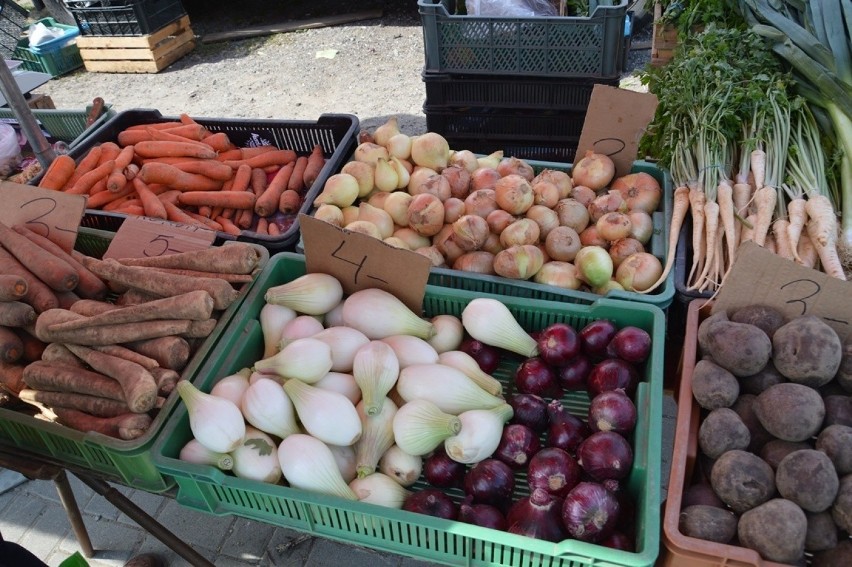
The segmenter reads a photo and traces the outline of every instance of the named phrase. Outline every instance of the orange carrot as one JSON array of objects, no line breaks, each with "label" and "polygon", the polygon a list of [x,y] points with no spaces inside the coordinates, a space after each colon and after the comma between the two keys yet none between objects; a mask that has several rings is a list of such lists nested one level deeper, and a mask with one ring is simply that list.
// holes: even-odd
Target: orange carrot
[{"label": "orange carrot", "polygon": [[69,188],[64,192],[71,194],[87,194],[93,185],[102,179],[106,179],[108,175],[112,172],[115,166],[115,160],[109,160],[99,165],[78,179],[73,187]]},{"label": "orange carrot", "polygon": [[669,231],[669,239],[666,254],[666,262],[662,274],[655,283],[646,289],[637,293],[649,293],[658,287],[665,281],[673,266],[675,258],[678,238],[683,222],[690,206],[689,195],[690,190],[684,186],[680,186],[674,192],[673,199],[672,218]]},{"label": "orange carrot", "polygon": [[251,208],[255,206],[256,197],[253,193],[245,191],[240,192],[232,191],[192,191],[182,193],[178,199],[179,204],[183,205],[194,206],[207,205],[214,206],[221,206],[227,208],[244,209]]},{"label": "orange carrot", "polygon": [[306,188],[310,188],[319,176],[325,163],[325,160],[322,146],[316,144],[308,158],[308,163],[303,175],[303,183]]},{"label": "orange carrot", "polygon": [[20,300],[26,295],[28,289],[26,280],[19,275],[11,274],[0,274],[0,302]]},{"label": "orange carrot", "polygon": [[147,128],[160,129],[167,129],[179,127],[183,124],[179,121],[166,121],[162,122],[137,124],[126,127],[123,131],[134,130],[146,130]]},{"label": "orange carrot", "polygon": [[[168,189],[169,190],[158,193],[158,198],[164,203],[170,203],[176,206],[177,204],[177,200],[181,192],[177,190]],[[149,184],[149,188],[153,188],[151,184]]]},{"label": "orange carrot", "polygon": [[167,201],[162,201],[167,213],[167,219],[174,222],[179,222],[190,225],[208,228],[204,223],[194,218],[179,208],[179,207],[172,203]]},{"label": "orange carrot", "polygon": [[280,229],[278,225],[278,224],[273,221],[272,221],[268,223],[268,234],[271,236],[276,236],[280,235]]},{"label": "orange carrot", "polygon": [[281,166],[276,164],[272,165],[266,166],[262,168],[265,173],[269,175],[277,173],[281,168]]},{"label": "orange carrot", "polygon": [[173,164],[172,165],[184,172],[198,174],[220,181],[226,181],[232,178],[235,174],[233,169],[226,165],[215,160],[195,160],[193,161],[186,161]]},{"label": "orange carrot", "polygon": [[133,179],[132,184],[143,206],[145,216],[163,219],[167,218],[166,210],[163,204],[153,192],[149,189],[147,184],[141,179],[137,177]]},{"label": "orange carrot", "polygon": [[259,217],[257,223],[256,227],[255,232],[259,234],[264,234],[269,235],[268,228],[269,223],[267,218]]},{"label": "orange carrot", "polygon": [[251,178],[251,187],[256,196],[260,197],[266,189],[268,184],[268,178],[265,172],[259,168],[253,168]]},{"label": "orange carrot", "polygon": [[[134,192],[133,186],[129,183],[123,190],[117,193],[113,193],[106,190],[101,191],[95,194],[90,194],[87,200],[86,208],[96,209],[100,209],[110,203],[120,199],[126,198]],[[104,183],[104,190],[105,188],[105,181]]]},{"label": "orange carrot", "polygon": [[290,150],[276,150],[265,152],[247,159],[222,162],[236,169],[244,163],[252,167],[264,167],[274,165],[280,165],[282,166],[295,161],[297,157],[294,151]]},{"label": "orange carrot", "polygon": [[119,207],[113,210],[115,212],[136,216],[145,216],[145,210],[138,200],[138,199],[130,201],[124,203]]},{"label": "orange carrot", "polygon": [[146,158],[139,159],[140,166],[150,162],[165,163],[171,165],[175,165],[192,161],[202,162],[211,160],[203,158],[196,158],[184,156],[160,156],[162,157]]},{"label": "orange carrot", "polygon": [[136,144],[143,141],[149,141],[154,139],[148,128],[144,127],[145,128],[131,129],[126,129],[118,133],[117,138],[116,137],[119,146],[124,147]]},{"label": "orange carrot", "polygon": [[121,151],[121,149],[116,143],[112,142],[105,142],[100,145],[101,149],[101,154],[99,158],[98,165],[100,165],[108,161],[116,159]]},{"label": "orange carrot", "polygon": [[238,227],[232,222],[230,220],[220,216],[213,219],[222,225],[222,231],[228,234],[238,236],[242,233],[239,227]]},{"label": "orange carrot", "polygon": [[156,137],[164,133],[169,135],[178,136],[199,142],[210,135],[210,132],[202,125],[193,123],[164,129],[154,129],[154,139],[161,139]]},{"label": "orange carrot", "polygon": [[301,198],[298,192],[288,189],[283,191],[279,200],[278,210],[283,213],[290,214],[298,212],[301,205]]},{"label": "orange carrot", "polygon": [[[185,125],[178,129],[156,130],[147,130],[151,134],[152,140],[159,141],[169,141],[181,143],[192,143],[197,144],[201,147],[207,149],[213,149],[211,147],[199,141],[202,136],[198,129],[203,127],[196,125]],[[191,129],[196,131],[194,133],[185,129]],[[183,135],[184,132],[190,135]]]},{"label": "orange carrot", "polygon": [[197,122],[187,114],[186,113],[182,113],[179,115],[179,119],[182,124],[197,124]]},{"label": "orange carrot", "polygon": [[224,152],[232,149],[233,146],[226,132],[218,132],[201,139],[201,141],[208,145],[218,152]]},{"label": "orange carrot", "polygon": [[143,141],[135,144],[135,152],[141,157],[182,156],[195,157],[209,159],[215,158],[216,152],[208,147],[204,147],[197,143],[193,142],[153,141]]},{"label": "orange carrot", "polygon": [[309,159],[307,156],[299,156],[295,163],[293,172],[288,183],[288,189],[297,192],[301,191],[305,188],[304,179],[304,175]]},{"label": "orange carrot", "polygon": [[79,282],[79,277],[75,269],[65,261],[57,257],[0,222],[0,245],[15,257],[48,286],[55,291],[65,291],[74,289]]},{"label": "orange carrot", "polygon": [[237,216],[235,220],[235,224],[242,229],[246,230],[250,228],[254,218],[254,214],[253,210],[249,209],[243,209]]},{"label": "orange carrot", "polygon": [[131,201],[137,199],[135,192],[132,189],[132,184],[131,187],[131,192],[123,196],[109,202],[102,206],[101,209],[107,211],[114,211],[123,207]]},{"label": "orange carrot", "polygon": [[208,228],[212,230],[218,231],[222,231],[223,229],[222,225],[215,221],[210,218],[194,213],[190,211],[183,211],[188,215]]},{"label": "orange carrot", "polygon": [[96,167],[97,167],[100,158],[101,150],[101,146],[95,146],[81,159],[72,175],[62,189],[66,190],[74,185],[78,179]]},{"label": "orange carrot", "polygon": [[185,172],[172,165],[160,163],[152,162],[144,164],[140,170],[139,175],[145,183],[161,183],[176,189],[187,191],[214,191],[221,188],[222,182],[210,178],[203,175]]},{"label": "orange carrot", "polygon": [[132,162],[134,155],[134,145],[129,145],[122,148],[120,152],[114,161],[114,168],[107,178],[107,189],[113,192],[117,192],[124,188],[128,181],[124,173],[124,169]]},{"label": "orange carrot", "polygon": [[238,148],[236,149],[222,151],[217,155],[216,160],[222,162],[226,161],[241,160],[242,156],[241,150]]},{"label": "orange carrot", "polygon": [[74,173],[77,166],[73,158],[66,154],[60,154],[54,160],[47,169],[38,186],[42,188],[54,190],[61,190]]},{"label": "orange carrot", "polygon": [[106,178],[102,178],[92,186],[88,193],[90,197],[91,196],[101,192],[109,192],[107,189],[107,185],[108,177],[104,177]]},{"label": "orange carrot", "polygon": [[212,207],[204,205],[199,207],[198,208],[198,215],[209,219],[212,215]]},{"label": "orange carrot", "polygon": [[232,186],[231,190],[238,191],[245,191],[249,188],[252,178],[252,168],[246,164],[243,164],[234,172]]},{"label": "orange carrot", "polygon": [[269,152],[278,150],[278,148],[272,145],[262,145],[262,146],[239,148],[240,154],[240,159],[249,159],[258,155]]},{"label": "orange carrot", "polygon": [[286,188],[290,177],[293,171],[293,163],[291,162],[278,172],[261,196],[257,198],[254,208],[255,212],[260,216],[267,217],[275,213],[278,209],[280,199],[281,195]]}]

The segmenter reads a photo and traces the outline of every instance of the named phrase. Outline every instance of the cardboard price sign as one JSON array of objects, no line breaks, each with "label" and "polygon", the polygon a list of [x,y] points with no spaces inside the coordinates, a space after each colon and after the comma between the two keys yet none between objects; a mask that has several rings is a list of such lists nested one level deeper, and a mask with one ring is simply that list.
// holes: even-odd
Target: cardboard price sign
[{"label": "cardboard price sign", "polygon": [[119,228],[105,253],[103,258],[126,258],[153,257],[205,249],[210,247],[216,236],[214,231],[196,226],[185,225],[148,217],[128,217]]},{"label": "cardboard price sign", "polygon": [[85,210],[86,197],[79,195],[70,195],[60,192],[11,182],[3,181],[0,185],[0,222],[7,226],[22,225],[39,234],[46,237],[69,252],[73,249],[77,236],[78,229]]},{"label": "cardboard price sign", "polygon": [[305,252],[307,271],[330,274],[338,279],[347,295],[359,290],[369,288],[379,288],[392,294],[402,301],[415,313],[420,315],[431,263],[425,256],[391,246],[371,236],[348,231],[304,214],[300,214],[299,219]]},{"label": "cardboard price sign", "polygon": [[822,272],[801,266],[779,256],[752,242],[747,242],[739,247],[736,260],[717,297],[711,312],[726,311],[729,316],[738,308],[757,304],[766,305],[777,309],[789,318],[805,315],[813,315],[821,318],[836,331],[843,342],[852,334],[852,283],[833,278]]},{"label": "cardboard price sign", "polygon": [[637,156],[639,143],[646,129],[654,117],[658,103],[656,95],[596,84],[593,89],[578,147],[574,162],[575,164],[590,150],[609,156],[615,164],[617,177],[628,174]]}]

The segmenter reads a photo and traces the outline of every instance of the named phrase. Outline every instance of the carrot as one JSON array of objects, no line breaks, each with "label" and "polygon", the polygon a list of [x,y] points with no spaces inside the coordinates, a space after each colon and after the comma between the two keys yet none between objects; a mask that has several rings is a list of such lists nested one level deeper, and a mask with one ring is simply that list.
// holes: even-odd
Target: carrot
[{"label": "carrot", "polygon": [[254,232],[258,234],[264,234],[269,235],[268,228],[269,224],[267,218],[260,217],[257,222],[257,224]]},{"label": "carrot", "polygon": [[281,195],[286,188],[290,177],[293,171],[293,164],[289,164],[276,174],[263,193],[257,200],[254,206],[255,213],[262,217],[267,217],[277,212]]},{"label": "carrot", "polygon": [[114,168],[107,178],[107,189],[112,192],[117,192],[124,188],[128,181],[124,173],[124,169],[132,162],[134,154],[134,145],[129,145],[124,147],[114,161]]},{"label": "carrot", "polygon": [[139,216],[145,216],[145,212],[144,208],[138,200],[134,200],[131,202],[127,202],[121,205],[123,206],[117,208],[112,211],[114,212],[128,215]]},{"label": "carrot", "polygon": [[136,144],[143,141],[150,141],[154,139],[147,127],[137,129],[131,128],[123,130],[117,134],[117,141],[119,146],[124,147]]},{"label": "carrot", "polygon": [[754,186],[759,189],[764,187],[766,166],[766,153],[761,149],[756,149],[751,152],[750,157],[750,167],[754,180]]},{"label": "carrot", "polygon": [[259,146],[239,148],[240,154],[240,159],[246,160],[265,153],[276,151],[278,151],[278,147],[271,145],[263,145]]},{"label": "carrot", "polygon": [[197,122],[187,114],[186,113],[182,113],[179,115],[179,119],[182,124],[197,124]]},{"label": "carrot", "polygon": [[176,384],[180,379],[180,375],[176,371],[169,369],[157,367],[150,370],[157,383],[158,391],[158,395],[167,396],[173,391]]},{"label": "carrot", "polygon": [[112,142],[105,142],[100,145],[102,151],[99,158],[98,165],[99,166],[109,161],[114,160],[117,158],[121,151],[121,149],[116,143]]},{"label": "carrot", "polygon": [[266,189],[268,185],[268,177],[262,168],[252,168],[250,184],[252,192],[254,192],[256,196],[260,197]]},{"label": "carrot", "polygon": [[81,264],[70,254],[57,244],[45,237],[33,231],[22,225],[14,225],[13,230],[26,237],[47,251],[65,261],[74,268],[78,276],[78,284],[74,289],[82,297],[89,299],[103,299],[107,293],[107,288],[104,282],[98,277],[87,269]]},{"label": "carrot", "polygon": [[150,269],[168,273],[176,274],[195,277],[214,277],[228,282],[232,284],[242,284],[251,282],[255,278],[248,274],[241,274],[225,273],[185,269],[173,268],[159,268],[150,268]]},{"label": "carrot", "polygon": [[115,165],[115,160],[108,160],[90,171],[78,179],[74,185],[64,192],[71,194],[87,194],[94,185],[102,179],[106,179],[114,169]]},{"label": "carrot", "polygon": [[73,409],[98,417],[113,417],[130,412],[127,403],[98,396],[68,392],[57,392],[28,389],[24,389],[19,392],[18,398],[26,402],[35,402],[51,408],[57,407]]},{"label": "carrot", "polygon": [[203,175],[212,179],[225,182],[234,177],[234,170],[228,166],[215,160],[194,160],[190,161],[184,161],[172,164],[183,172],[192,173]]},{"label": "carrot", "polygon": [[[200,126],[185,125],[179,128],[188,128],[193,129],[197,132],[194,134],[189,130],[181,130],[177,128],[173,129],[153,130],[149,131],[153,141],[161,141],[183,143],[190,143],[197,144],[199,148],[212,150],[211,147],[201,142],[197,131]],[[194,136],[192,137],[186,136],[179,132],[186,132]]]},{"label": "carrot", "polygon": [[117,297],[114,305],[120,306],[136,305],[157,299],[160,297],[132,288],[128,288]]},{"label": "carrot", "polygon": [[801,262],[798,252],[798,243],[807,220],[806,202],[803,198],[798,197],[790,200],[787,204],[787,211],[789,222],[787,232],[793,258],[796,262]]},{"label": "carrot", "polygon": [[846,281],[846,277],[837,250],[837,234],[838,230],[837,221],[834,209],[829,199],[823,195],[813,195],[806,200],[806,209],[809,219],[806,226],[807,233],[819,256],[823,271],[830,276]]},{"label": "carrot", "polygon": [[233,242],[222,246],[212,247],[202,250],[154,257],[126,258],[117,259],[121,264],[129,266],[136,266],[183,269],[234,274],[249,274],[257,268],[261,259],[256,247],[250,244],[241,242]]},{"label": "carrot", "polygon": [[212,318],[202,321],[190,321],[190,324],[187,329],[182,335],[188,338],[204,338],[210,335],[213,331],[218,323],[217,319]]},{"label": "carrot", "polygon": [[281,232],[279,227],[278,224],[273,221],[268,222],[267,230],[269,235],[272,236],[276,236],[280,235]]},{"label": "carrot", "polygon": [[213,310],[213,299],[206,291],[198,290],[182,294],[155,300],[141,305],[121,307],[107,311],[101,314],[67,321],[48,326],[47,330],[51,333],[56,333],[105,325],[124,324],[135,324],[139,322],[161,319],[176,319],[205,320],[211,317]]},{"label": "carrot", "polygon": [[169,128],[157,129],[152,130],[158,135],[164,133],[179,136],[194,141],[203,141],[203,139],[210,136],[210,132],[203,126],[194,122],[193,124],[185,124]]},{"label": "carrot", "polygon": [[287,214],[292,214],[299,211],[301,204],[301,198],[298,192],[288,189],[287,189],[280,196],[278,207],[278,211]]},{"label": "carrot", "polygon": [[252,223],[254,218],[254,214],[253,210],[249,209],[245,209],[240,212],[235,219],[235,223],[239,228],[244,230],[249,229]]},{"label": "carrot", "polygon": [[[72,366],[78,368],[84,368],[85,366],[82,361],[78,358],[61,343],[48,343],[41,356],[41,362],[54,363],[64,366]],[[54,388],[41,386],[36,384],[30,384],[31,388],[53,390]],[[119,388],[117,391],[119,397],[112,399],[123,399],[123,394]],[[99,391],[93,390],[93,394]]]},{"label": "carrot", "polygon": [[56,292],[56,295],[59,302],[59,308],[64,309],[69,309],[72,305],[81,300],[81,299],[78,295],[71,291],[66,291],[62,292]]},{"label": "carrot", "polygon": [[120,308],[121,307],[115,304],[104,301],[94,300],[85,300],[85,299],[76,303],[70,310],[73,312],[86,317],[90,317],[94,315],[98,315],[105,312]]},{"label": "carrot", "polygon": [[11,394],[16,396],[26,385],[23,379],[24,364],[17,364],[7,363],[0,359],[0,390],[5,390]]},{"label": "carrot", "polygon": [[215,221],[209,218],[199,214],[188,211],[184,212],[197,222],[211,230],[218,231],[222,231],[222,225]]},{"label": "carrot", "polygon": [[218,132],[201,139],[201,141],[211,147],[218,152],[223,152],[231,150],[233,146],[226,132]]},{"label": "carrot", "polygon": [[158,197],[151,191],[146,183],[141,178],[137,177],[132,180],[132,184],[138,196],[143,208],[145,216],[154,218],[167,219],[167,214],[165,207]]},{"label": "carrot", "polygon": [[131,440],[139,438],[147,432],[151,424],[152,418],[146,414],[129,413],[113,417],[97,417],[74,409],[57,407],[52,409],[57,418],[57,422],[69,428],[84,432],[94,432],[122,440]]},{"label": "carrot", "polygon": [[724,232],[724,238],[727,249],[727,260],[729,267],[735,260],[738,243],[737,228],[738,224],[735,220],[735,205],[733,199],[733,187],[724,179],[717,188],[717,202],[719,206],[719,215]]},{"label": "carrot", "polygon": [[262,168],[264,172],[268,175],[271,175],[277,173],[281,168],[281,166],[277,164],[273,164],[275,165],[269,165]]},{"label": "carrot", "polygon": [[138,197],[134,192],[130,193],[112,201],[103,206],[101,210],[110,211],[117,211],[129,205],[140,204]]},{"label": "carrot", "polygon": [[160,183],[184,191],[213,191],[218,190],[222,187],[222,182],[199,174],[189,173],[183,171],[174,166],[161,163],[151,162],[145,164],[140,168],[139,177],[147,183]]},{"label": "carrot", "polygon": [[305,187],[310,188],[319,176],[325,163],[325,159],[322,146],[316,144],[308,158],[308,163],[303,175],[303,183]]},{"label": "carrot", "polygon": [[150,271],[142,267],[124,266],[114,259],[98,260],[86,256],[83,263],[91,270],[105,279],[164,297],[177,295],[201,289],[206,291],[213,297],[215,309],[226,309],[236,298],[238,294],[227,282],[213,278],[193,278]]},{"label": "carrot", "polygon": [[145,158],[137,160],[140,166],[146,163],[164,163],[170,165],[175,165],[190,162],[200,162],[217,161],[206,159],[182,156],[163,156],[161,157]]},{"label": "carrot", "polygon": [[25,280],[27,284],[27,291],[22,300],[33,307],[37,313],[58,307],[59,303],[58,299],[55,294],[43,281],[30,271],[10,253],[0,245],[0,273],[17,276]]},{"label": "carrot", "polygon": [[105,177],[96,182],[91,188],[88,193],[89,196],[92,196],[98,193],[103,192],[108,192],[107,185],[108,177]]},{"label": "carrot", "polygon": [[66,154],[60,154],[53,160],[40,181],[38,186],[42,188],[54,190],[61,190],[72,176],[77,166],[73,158]]},{"label": "carrot", "polygon": [[274,150],[272,151],[267,151],[246,159],[224,161],[223,163],[227,164],[235,169],[244,163],[252,167],[265,167],[275,165],[285,165],[294,162],[297,157],[293,150]]},{"label": "carrot", "polygon": [[195,218],[182,210],[177,206],[168,200],[165,200],[161,198],[167,214],[167,220],[205,228],[209,228],[205,223]]},{"label": "carrot", "polygon": [[252,168],[246,164],[243,164],[236,169],[233,173],[233,178],[231,190],[236,191],[246,191],[251,188],[252,174]]},{"label": "carrot", "polygon": [[789,237],[789,221],[785,219],[776,219],[772,224],[771,230],[775,240],[777,254],[781,257],[790,260],[794,260],[794,254]]},{"label": "carrot", "polygon": [[214,219],[222,226],[222,231],[226,233],[231,235],[238,236],[241,234],[241,229],[231,221],[231,220],[221,216],[219,216]]},{"label": "carrot", "polygon": [[[158,197],[165,206],[169,203],[176,206],[178,198],[181,192],[178,190],[170,189],[157,194]],[[149,184],[149,188],[152,188],[153,185],[163,185],[157,184]],[[167,211],[168,213],[168,206]]]},{"label": "carrot", "polygon": [[0,326],[0,361],[8,363],[13,363],[20,359],[23,355],[24,347],[23,343],[19,336],[12,330],[4,326]]},{"label": "carrot", "polygon": [[183,338],[176,336],[167,336],[145,340],[129,342],[125,344],[126,347],[157,361],[160,367],[177,371],[181,371],[185,367],[189,360],[191,352],[189,343]]},{"label": "carrot", "polygon": [[139,130],[144,131],[149,128],[158,129],[169,129],[182,126],[184,124],[179,121],[164,121],[162,122],[147,123],[137,124],[131,125],[125,128],[124,131],[134,131]]},{"label": "carrot", "polygon": [[231,149],[226,151],[222,151],[217,155],[216,160],[220,162],[231,161],[237,161],[243,159],[241,150],[238,148],[236,149]]},{"label": "carrot", "polygon": [[192,332],[198,327],[193,325],[193,321],[176,319],[145,321],[132,325],[107,325],[68,332],[52,333],[47,328],[54,324],[83,317],[68,310],[60,309],[48,310],[40,315],[36,321],[35,329],[36,337],[45,342],[73,342],[77,344],[91,346],[95,345],[118,344],[133,341],[172,335],[178,335]]},{"label": "carrot", "polygon": [[663,272],[658,280],[648,288],[638,293],[649,293],[655,289],[665,281],[674,264],[677,244],[679,234],[690,205],[689,198],[689,188],[680,185],[674,192],[673,199],[672,218],[669,233],[666,261]]},{"label": "carrot", "polygon": [[753,199],[756,209],[756,214],[753,237],[754,242],[759,245],[763,246],[768,232],[769,231],[777,200],[777,192],[773,187],[764,186],[756,191]]},{"label": "carrot", "polygon": [[254,207],[257,199],[254,194],[249,192],[221,191],[194,191],[182,193],[178,199],[179,204],[187,206],[194,206],[207,205],[215,207],[220,206],[229,208],[248,209]]},{"label": "carrot", "polygon": [[0,302],[5,301],[13,301],[22,299],[26,295],[28,287],[26,280],[18,275],[0,273]]},{"label": "carrot", "polygon": [[305,187],[304,176],[309,160],[308,156],[299,156],[295,163],[293,172],[288,183],[288,189],[297,192],[302,191]]},{"label": "carrot", "polygon": [[100,157],[102,151],[101,146],[95,146],[81,159],[72,175],[63,187],[63,191],[73,186],[80,177],[97,167]]},{"label": "carrot", "polygon": [[194,157],[209,159],[215,158],[216,152],[209,147],[205,147],[197,143],[193,142],[157,141],[141,141],[135,145],[135,152],[141,157],[179,156]]},{"label": "carrot", "polygon": [[16,329],[17,333],[23,344],[23,353],[22,357],[24,361],[31,362],[40,360],[47,345],[47,344],[28,332],[27,328],[22,328]]},{"label": "carrot", "polygon": [[102,345],[92,347],[94,350],[131,361],[143,367],[150,372],[154,369],[159,367],[158,362],[151,358],[147,357],[121,345]]},{"label": "carrot", "polygon": [[28,266],[35,275],[55,291],[62,291],[74,289],[79,281],[79,277],[73,267],[63,260],[46,251],[42,248],[10,228],[0,223],[0,244],[24,265]]},{"label": "carrot", "polygon": [[8,327],[21,327],[32,324],[36,318],[36,314],[33,308],[28,304],[18,301],[9,301],[0,303],[0,325]]}]

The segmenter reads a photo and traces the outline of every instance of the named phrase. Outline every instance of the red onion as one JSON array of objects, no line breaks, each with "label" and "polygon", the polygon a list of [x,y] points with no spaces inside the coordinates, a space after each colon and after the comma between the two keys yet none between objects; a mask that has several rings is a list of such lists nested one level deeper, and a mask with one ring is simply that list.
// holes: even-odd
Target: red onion
[{"label": "red onion", "polygon": [[407,498],[403,504],[402,509],[413,512],[450,520],[456,519],[458,515],[458,507],[448,495],[437,489],[431,489],[427,488],[413,493]]},{"label": "red onion", "polygon": [[562,501],[543,490],[537,488],[530,495],[519,500],[512,506],[507,515],[508,532],[548,541],[555,542],[562,541],[567,535],[561,519],[561,507]]},{"label": "red onion", "polygon": [[464,482],[465,493],[473,498],[473,502],[493,505],[502,510],[508,507],[511,501],[514,488],[514,476],[511,468],[503,462],[492,458],[481,461],[468,470]]},{"label": "red onion", "polygon": [[632,395],[639,379],[638,371],[629,363],[617,358],[610,358],[600,362],[593,367],[586,381],[587,389],[590,396],[594,397],[605,391],[620,389],[624,390],[628,395]]},{"label": "red onion", "polygon": [[569,361],[558,369],[558,379],[564,390],[573,391],[582,390],[586,390],[586,380],[592,368],[591,360],[586,355],[581,353]]},{"label": "red onion", "polygon": [[464,483],[464,479],[466,471],[466,466],[450,458],[447,454],[442,444],[428,457],[424,460],[423,471],[424,477],[431,485],[441,488],[461,488]]},{"label": "red onion", "polygon": [[527,474],[527,480],[530,490],[542,489],[559,498],[564,498],[570,490],[581,481],[582,470],[576,460],[564,450],[556,447],[548,447],[541,450],[533,456],[529,463]]},{"label": "red onion", "polygon": [[507,527],[506,518],[500,510],[493,506],[486,504],[477,504],[472,502],[472,498],[467,496],[459,508],[458,521],[489,528],[505,531]]},{"label": "red onion", "polygon": [[606,356],[606,347],[617,331],[615,324],[611,321],[602,319],[590,323],[583,327],[579,332],[582,343],[582,350],[588,355],[593,358],[602,358]]},{"label": "red onion", "polygon": [[547,398],[561,398],[563,393],[555,373],[551,367],[538,357],[525,359],[518,367],[515,372],[514,381],[518,391],[522,393],[533,394]]},{"label": "red onion", "polygon": [[500,353],[498,349],[470,337],[465,337],[458,349],[466,353],[476,360],[482,371],[488,374],[492,374],[498,368],[500,357]]},{"label": "red onion", "polygon": [[509,398],[508,402],[513,409],[514,413],[510,423],[517,423],[525,425],[533,430],[537,434],[541,434],[548,426],[547,403],[542,397],[532,394],[515,393]]},{"label": "red onion", "polygon": [[495,451],[493,456],[508,465],[513,469],[520,469],[526,467],[529,462],[531,457],[539,451],[540,447],[540,443],[536,434],[532,429],[525,425],[519,424],[510,424],[504,426],[500,441]]},{"label": "red onion", "polygon": [[589,406],[588,423],[592,431],[613,431],[623,435],[632,431],[637,421],[637,410],[632,400],[620,389],[604,391],[593,398]]},{"label": "red onion", "polygon": [[618,520],[619,512],[619,505],[615,496],[599,484],[591,482],[581,482],[567,495],[563,503],[562,512],[563,524],[570,536],[582,541],[596,542],[608,536],[614,529]]},{"label": "red onion", "polygon": [[577,331],[569,325],[564,323],[554,323],[545,328],[539,333],[537,340],[539,351],[539,355],[544,362],[552,366],[561,366],[565,364],[580,352],[580,340]]},{"label": "red onion", "polygon": [[612,531],[609,535],[598,542],[600,545],[614,549],[632,552],[635,551],[634,543],[627,535],[619,531]]},{"label": "red onion", "polygon": [[617,433],[606,431],[599,431],[592,434],[583,441],[577,449],[577,456],[580,466],[592,477],[599,481],[606,479],[624,479],[629,475],[633,462],[633,451],[628,441],[622,436]]},{"label": "red onion", "polygon": [[632,363],[640,363],[645,361],[650,354],[651,346],[651,338],[649,333],[642,329],[632,326],[627,326],[617,331],[607,347],[607,353],[610,357],[619,358]]},{"label": "red onion", "polygon": [[546,436],[546,445],[560,448],[573,454],[579,445],[591,432],[585,422],[569,413],[560,400],[554,400],[548,406],[548,414],[550,422]]}]

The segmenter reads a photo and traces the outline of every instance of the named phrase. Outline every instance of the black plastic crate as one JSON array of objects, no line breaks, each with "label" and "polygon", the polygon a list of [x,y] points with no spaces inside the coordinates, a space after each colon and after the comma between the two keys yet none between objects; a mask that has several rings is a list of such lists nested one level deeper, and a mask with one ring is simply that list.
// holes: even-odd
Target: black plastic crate
[{"label": "black plastic crate", "polygon": [[83,2],[76,0],[65,0],[65,5],[74,17],[82,35],[103,36],[140,36],[152,33],[186,14],[185,9],[180,0],[94,0]]},{"label": "black plastic crate", "polygon": [[675,276],[675,280],[676,298],[681,302],[687,304],[695,299],[708,299],[712,297],[714,293],[713,291],[707,291],[701,292],[697,290],[687,290],[687,280],[692,263],[693,252],[692,241],[692,223],[690,215],[687,215],[680,230],[676,249],[674,270]]},{"label": "black plastic crate", "polygon": [[19,41],[22,37],[23,30],[28,26],[28,13],[26,10],[10,0],[0,0],[0,51],[4,58],[10,58],[17,47]]},{"label": "black plastic crate", "polygon": [[[299,212],[308,214],[314,200],[332,174],[339,172],[356,147],[360,123],[356,116],[347,114],[323,114],[316,121],[302,120],[275,120],[192,117],[212,132],[226,132],[232,143],[240,147],[267,144],[272,144],[280,148],[294,150],[297,155],[309,155],[317,143],[323,148],[326,163],[314,183],[306,192]],[[93,147],[106,141],[116,141],[118,133],[129,126],[179,120],[177,116],[164,116],[156,109],[135,109],[119,113],[95,130],[82,142],[70,151],[69,155],[78,161]],[[293,249],[299,238],[299,224],[297,215],[293,215],[292,224],[278,236],[272,236],[244,230],[238,237],[218,231],[217,240],[237,240],[260,244],[274,253]],[[126,215],[87,208],[81,225],[91,228],[113,231],[118,229]],[[37,185],[41,176],[32,179],[31,184]]]},{"label": "black plastic crate", "polygon": [[425,85],[428,105],[461,107],[470,106],[524,109],[567,111],[585,111],[588,106],[595,83],[617,87],[620,81],[616,78],[608,80],[566,79],[553,79],[534,77],[520,77],[501,75],[476,75],[424,72],[421,77]]}]

